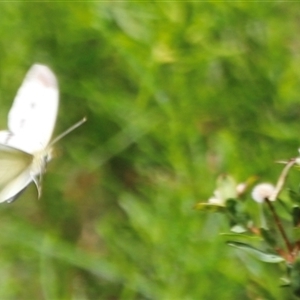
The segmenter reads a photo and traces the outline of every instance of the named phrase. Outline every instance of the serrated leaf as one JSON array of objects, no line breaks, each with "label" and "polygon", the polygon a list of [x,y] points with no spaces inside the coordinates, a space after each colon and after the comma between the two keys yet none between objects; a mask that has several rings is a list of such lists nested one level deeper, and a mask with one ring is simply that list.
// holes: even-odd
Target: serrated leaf
[{"label": "serrated leaf", "polygon": [[245,251],[257,259],[264,262],[271,263],[279,263],[285,261],[282,257],[277,255],[264,252],[251,246],[247,244],[233,241],[228,241],[227,243],[228,245],[242,250]]}]

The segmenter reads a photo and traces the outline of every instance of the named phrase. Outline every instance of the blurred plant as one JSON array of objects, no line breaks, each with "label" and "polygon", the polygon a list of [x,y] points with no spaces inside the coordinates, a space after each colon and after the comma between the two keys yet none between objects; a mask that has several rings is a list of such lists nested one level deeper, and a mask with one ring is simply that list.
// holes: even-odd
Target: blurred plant
[{"label": "blurred plant", "polygon": [[[300,157],[293,158],[286,162],[279,162],[286,164],[282,171],[275,186],[270,183],[260,183],[255,185],[251,193],[251,197],[254,201],[249,201],[249,189],[257,179],[257,177],[251,177],[244,183],[237,184],[235,180],[230,175],[224,174],[219,176],[216,183],[217,187],[212,196],[207,202],[203,202],[196,204],[196,209],[209,212],[218,212],[224,214],[228,220],[230,231],[229,233],[220,233],[224,236],[233,238],[235,239],[226,241],[227,245],[237,248],[246,252],[262,262],[285,265],[285,274],[281,279],[283,287],[291,287],[294,294],[300,298],[300,197],[300,187],[297,191],[289,189],[287,193],[282,192],[282,197],[279,197],[287,181],[288,174],[292,167],[300,164]],[[240,241],[242,240],[251,241],[251,244]]]}]

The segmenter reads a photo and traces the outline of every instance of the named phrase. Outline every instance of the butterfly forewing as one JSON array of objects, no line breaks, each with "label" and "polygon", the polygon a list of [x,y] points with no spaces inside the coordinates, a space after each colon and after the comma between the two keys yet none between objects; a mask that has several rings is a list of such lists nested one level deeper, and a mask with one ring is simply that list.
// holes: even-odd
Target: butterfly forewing
[{"label": "butterfly forewing", "polygon": [[11,133],[15,136],[22,140],[18,148],[26,152],[31,153],[45,149],[51,138],[55,123],[57,113],[59,96],[57,80],[54,74],[47,66],[36,64],[30,68],[22,84],[18,91],[9,114],[8,121],[8,126]]}]

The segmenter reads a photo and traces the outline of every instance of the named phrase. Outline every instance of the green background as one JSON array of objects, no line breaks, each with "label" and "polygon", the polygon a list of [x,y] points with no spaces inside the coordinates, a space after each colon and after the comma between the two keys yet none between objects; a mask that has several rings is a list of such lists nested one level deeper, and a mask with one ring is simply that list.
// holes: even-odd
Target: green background
[{"label": "green background", "polygon": [[[296,156],[299,144],[300,120],[300,21],[300,4],[288,2],[259,3],[239,2],[124,2],[120,1],[78,2],[25,2],[0,3],[0,126],[5,130],[9,108],[26,72],[33,63],[39,62],[51,67],[59,79],[61,99],[54,137],[86,115],[89,121],[55,145],[55,158],[49,165],[43,180],[43,196],[38,200],[33,185],[14,203],[0,205],[0,299],[208,299],[292,299],[290,291],[279,286],[284,267],[259,262],[225,245],[225,239],[218,233],[228,231],[226,220],[217,214],[208,215],[193,208],[197,202],[207,200],[212,194],[218,174],[228,172],[240,182],[255,174],[263,181],[275,181],[281,169],[273,161]],[[294,172],[294,182],[299,183],[299,173]]]}]

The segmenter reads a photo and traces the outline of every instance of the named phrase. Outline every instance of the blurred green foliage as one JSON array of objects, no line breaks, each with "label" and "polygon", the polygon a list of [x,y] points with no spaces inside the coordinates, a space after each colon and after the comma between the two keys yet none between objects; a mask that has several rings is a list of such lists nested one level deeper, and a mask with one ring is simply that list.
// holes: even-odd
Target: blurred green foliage
[{"label": "blurred green foliage", "polygon": [[[29,188],[16,202],[0,206],[0,299],[263,299],[293,299],[289,289],[279,287],[279,266],[265,264],[227,246],[219,233],[227,228],[225,220],[218,213],[208,216],[193,209],[195,204],[211,196],[218,173],[229,172],[242,181],[254,174],[267,181],[275,180],[281,170],[273,161],[295,156],[299,145],[300,103],[299,4],[283,2],[266,3],[228,2],[218,3],[172,2],[23,2],[0,4],[0,71],[1,128],[6,128],[7,112],[29,66],[37,62],[49,65],[57,75],[60,84],[61,100],[55,135],[60,133],[86,115],[89,121],[56,145],[56,159],[51,162],[44,177],[42,198],[38,201],[34,187]],[[299,173],[293,172],[290,183],[296,185],[299,181]]]}]

